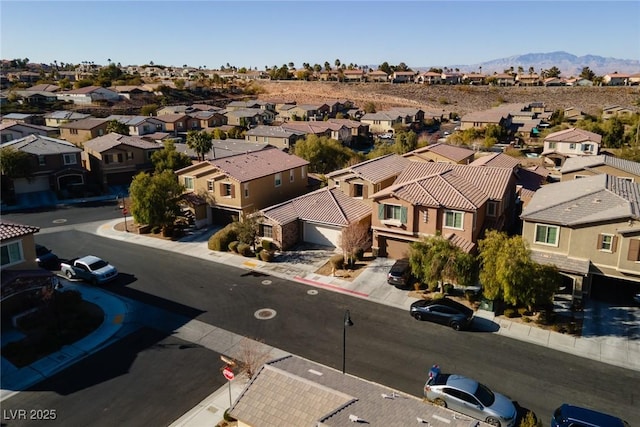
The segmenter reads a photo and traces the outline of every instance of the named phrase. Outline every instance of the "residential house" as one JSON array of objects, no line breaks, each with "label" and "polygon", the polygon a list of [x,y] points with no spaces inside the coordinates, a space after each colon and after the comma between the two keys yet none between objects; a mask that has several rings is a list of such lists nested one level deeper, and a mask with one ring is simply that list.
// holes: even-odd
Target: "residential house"
[{"label": "residential house", "polygon": [[210,208],[207,212],[208,223],[225,224],[235,220],[242,220],[244,216],[269,206],[294,198],[307,192],[308,181],[307,172],[309,162],[299,157],[284,152],[274,147],[270,147],[259,151],[234,155],[218,159],[201,162],[176,171],[179,182],[185,186],[187,192],[191,192],[206,200]]},{"label": "residential house", "polygon": [[529,73],[531,74],[517,74],[515,78],[518,86],[538,86],[540,83],[540,77],[538,74],[534,73]]},{"label": "residential house", "polygon": [[402,393],[385,386],[350,375],[344,375],[341,371],[295,356],[287,355],[270,361],[259,368],[229,410],[229,414],[237,420],[240,427],[310,426],[341,427],[361,424],[375,426],[401,426],[422,425],[434,427],[487,427],[486,423],[479,421],[470,422],[469,418],[445,408],[427,404],[420,398]]},{"label": "residential house", "polygon": [[590,80],[582,78],[568,78],[570,79],[565,79],[565,84],[568,86],[586,87],[590,87],[593,86],[593,82]]},{"label": "residential house", "polygon": [[567,158],[560,170],[561,176],[561,181],[568,181],[592,176],[602,174],[606,174],[618,177],[636,183],[640,182],[640,163],[608,155],[600,154],[602,155],[574,157]]},{"label": "residential house", "polygon": [[19,113],[10,113],[2,115],[1,123],[9,123],[30,124],[34,124],[38,125],[43,123],[39,123],[41,118],[39,115]]},{"label": "residential house", "polygon": [[227,117],[223,114],[216,111],[197,111],[189,114],[190,117],[198,121],[198,128],[205,130],[210,130],[217,127],[227,124]]},{"label": "residential house", "polygon": [[388,112],[365,113],[360,120],[363,123],[369,125],[370,132],[376,134],[394,132],[394,126],[398,125],[402,125],[404,116],[399,113],[392,111]]},{"label": "residential house", "polygon": [[622,73],[614,72],[615,73],[605,74],[602,79],[603,84],[609,86],[626,86],[630,84],[629,80],[630,76]]},{"label": "residential house", "polygon": [[158,110],[156,113],[157,116],[170,115],[184,115],[189,114],[196,111],[193,106],[181,105],[177,105],[175,106],[166,106]]},{"label": "residential house", "polygon": [[569,107],[564,109],[564,115],[563,113],[564,120],[570,123],[574,123],[580,120],[582,120],[586,118],[586,117],[585,113],[573,107]]},{"label": "residential house", "polygon": [[631,74],[629,77],[629,84],[632,85],[639,85],[640,83],[640,73],[634,73],[636,74]]},{"label": "residential house", "polygon": [[224,112],[227,121],[227,125],[248,128],[269,123],[274,119],[275,115],[259,108],[251,108],[249,109],[244,109],[232,110]]},{"label": "residential house", "polygon": [[443,84],[453,85],[462,83],[464,75],[464,74],[457,71],[446,71],[442,73],[442,80]]},{"label": "residential house", "polygon": [[416,75],[416,72],[412,71],[394,71],[391,76],[391,81],[394,83],[411,83],[413,82]]},{"label": "residential house", "polygon": [[[233,111],[251,109],[261,109],[264,104],[257,100],[248,100],[244,101],[232,101],[227,104],[225,108],[228,111]],[[275,111],[275,105],[274,108]]]},{"label": "residential house", "polygon": [[389,80],[389,75],[385,72],[381,70],[372,70],[374,71],[369,71],[366,76],[367,82],[376,82],[374,83],[388,82]]},{"label": "residential house", "polygon": [[135,100],[144,98],[147,95],[152,95],[152,91],[146,87],[133,85],[122,85],[120,86],[112,86],[110,89],[119,94],[119,97],[122,99]]},{"label": "residential house", "polygon": [[296,141],[304,138],[306,134],[305,132],[293,129],[287,129],[280,126],[273,126],[259,125],[245,132],[245,139],[249,142],[257,142],[271,145],[288,152],[295,144]]},{"label": "residential house", "polygon": [[345,69],[347,70],[343,70],[343,77],[345,82],[362,82],[366,81],[366,77],[364,71],[361,69]]},{"label": "residential house", "polygon": [[460,146],[450,145],[442,143],[436,143],[412,151],[404,154],[403,157],[407,158],[408,160],[422,162],[431,162],[457,164],[470,164],[474,159],[475,151]]},{"label": "residential house", "polygon": [[40,302],[45,294],[50,294],[58,283],[55,275],[49,271],[39,268],[36,261],[36,254],[34,234],[40,231],[38,227],[10,222],[5,220],[0,220],[0,257],[1,261],[0,270],[1,281],[0,290],[1,311],[3,324],[15,324],[20,315],[33,310],[34,302]]},{"label": "residential house", "polygon": [[496,86],[514,86],[516,82],[515,79],[515,75],[510,73],[497,73],[490,77],[494,80],[493,81]]},{"label": "residential house", "polygon": [[463,75],[462,80],[465,84],[474,85],[481,85],[485,84],[485,80],[487,76],[481,73],[476,73],[472,72]]},{"label": "residential house", "polygon": [[629,287],[634,283],[636,287],[640,284],[640,183],[604,174],[547,185],[538,190],[522,213],[523,226],[522,237],[530,246],[532,259],[539,263],[555,265],[565,277],[564,285],[572,289],[574,298],[580,299],[584,296],[605,296],[615,293],[631,292]]},{"label": "residential house", "polygon": [[156,117],[148,116],[117,115],[111,115],[105,118],[108,121],[116,120],[127,127],[130,136],[141,136],[164,131],[165,122]]},{"label": "residential house", "polygon": [[325,136],[331,139],[335,139],[345,145],[350,145],[352,140],[351,129],[341,123],[337,123],[325,121],[314,122],[296,121],[291,122],[287,122],[280,125],[283,129],[299,132],[304,132],[305,135],[315,135],[319,137]]},{"label": "residential house", "polygon": [[320,71],[318,79],[321,81],[338,81],[339,79],[340,74],[339,74],[338,70],[323,70],[321,71]]},{"label": "residential house", "polygon": [[288,110],[281,110],[280,115],[282,116],[285,111],[286,111],[286,120],[294,121],[296,118],[303,121],[322,121],[325,116],[329,115],[329,106],[326,104],[302,104],[298,105],[294,105],[287,109]]},{"label": "residential house", "polygon": [[84,156],[87,168],[93,175],[103,190],[107,190],[111,186],[129,186],[134,176],[141,172],[146,172],[154,169],[150,158],[154,152],[162,150],[163,146],[139,137],[122,135],[115,133],[111,133],[93,139],[84,143]]},{"label": "residential house", "polygon": [[351,225],[359,224],[369,230],[371,223],[371,206],[345,194],[336,187],[326,187],[297,197],[279,204],[262,209],[259,211],[260,225],[259,234],[262,240],[270,240],[277,249],[288,250],[301,242],[330,247],[341,248],[342,231]]},{"label": "residential house", "polygon": [[429,236],[441,235],[466,252],[474,252],[477,248],[477,242],[487,229],[506,230],[512,226],[516,190],[514,174],[510,169],[429,162],[411,162],[392,185],[370,196],[375,202],[372,218],[373,240],[373,254],[397,259],[408,256],[410,243]]},{"label": "residential house", "polygon": [[406,125],[410,125],[415,123],[420,125],[424,122],[425,116],[425,111],[419,108],[405,107],[395,107],[391,109],[384,111],[392,115],[399,114],[402,118],[402,124]]},{"label": "residential house", "polygon": [[82,88],[56,93],[57,98],[62,101],[72,102],[75,104],[86,105],[98,102],[106,101],[107,102],[114,102],[120,100],[120,95],[116,92],[107,88],[99,86],[88,86]]},{"label": "residential house", "polygon": [[59,126],[60,138],[68,141],[78,146],[82,147],[86,141],[96,138],[105,134],[108,124],[108,120],[101,118],[95,118],[92,117],[62,124]]},{"label": "residential house", "polygon": [[599,154],[602,136],[598,134],[577,128],[570,128],[549,134],[544,140],[543,152],[541,154],[547,161],[560,168],[568,157],[583,156],[591,156]]},{"label": "residential house", "polygon": [[380,157],[362,162],[330,173],[326,175],[328,188],[339,188],[347,196],[361,200],[371,206],[375,203],[369,197],[379,191],[392,185],[396,179],[404,170],[409,165],[410,160],[396,154],[389,154]]},{"label": "residential house", "polygon": [[460,130],[475,129],[483,129],[490,125],[496,125],[508,130],[511,125],[511,119],[510,108],[495,107],[490,109],[486,110],[472,112],[464,115],[460,118]]},{"label": "residential house", "polygon": [[604,107],[602,113],[602,120],[606,120],[612,117],[617,117],[619,118],[632,116],[638,112],[630,108],[617,105],[610,105]]},{"label": "residential house", "polygon": [[43,83],[45,84],[40,84],[29,87],[24,89],[26,91],[41,92],[45,92],[54,93],[60,91],[61,89],[59,85],[53,84]]},{"label": "residential house", "polygon": [[363,138],[369,138],[369,125],[361,122],[349,119],[342,119],[330,118],[326,122],[344,126],[351,130],[351,135],[352,139]]},{"label": "residential house", "polygon": [[33,134],[25,137],[1,144],[0,148],[11,148],[28,154],[31,174],[28,178],[19,178],[13,179],[8,190],[9,194],[16,197],[21,194],[46,191],[54,191],[63,196],[86,183],[86,171],[82,165],[82,149],[69,142],[41,135]]},{"label": "residential house", "polygon": [[549,77],[542,80],[543,87],[544,86],[548,87],[551,86],[565,86],[566,84],[565,80],[561,78],[557,77]]},{"label": "residential house", "polygon": [[45,114],[44,117],[46,126],[58,128],[63,124],[88,118],[92,115],[65,110],[58,110],[60,111],[55,111]]},{"label": "residential house", "polygon": [[54,137],[58,136],[58,129],[52,127],[37,125],[22,123],[8,122],[0,124],[0,143],[3,143],[24,137],[33,134]]},{"label": "residential house", "polygon": [[20,98],[19,103],[22,104],[27,104],[33,106],[46,107],[46,104],[50,104],[59,101],[55,92],[34,91],[20,90],[15,92]]},{"label": "residential house", "polygon": [[158,115],[154,117],[164,123],[164,130],[174,136],[184,138],[189,130],[197,130],[199,124],[198,120],[192,118],[186,114],[182,114],[166,114]]},{"label": "residential house", "polygon": [[335,118],[338,113],[342,113],[348,115],[350,110],[354,109],[354,104],[352,101],[345,99],[338,99],[340,100],[328,101],[323,102],[327,107],[326,113],[330,118]]},{"label": "residential house", "polygon": [[437,84],[441,84],[443,81],[441,73],[436,72],[432,71],[428,71],[420,74],[415,78],[415,82],[417,83],[430,85]]}]

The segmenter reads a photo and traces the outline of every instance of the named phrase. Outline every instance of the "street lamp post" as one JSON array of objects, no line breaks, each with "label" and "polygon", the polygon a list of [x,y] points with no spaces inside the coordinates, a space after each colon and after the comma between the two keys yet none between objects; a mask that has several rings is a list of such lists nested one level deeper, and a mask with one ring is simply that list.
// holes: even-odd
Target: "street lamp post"
[{"label": "street lamp post", "polygon": [[346,354],[346,332],[347,326],[353,326],[354,324],[351,319],[349,310],[346,310],[345,315],[344,313],[343,332],[343,348],[342,373],[345,374]]}]

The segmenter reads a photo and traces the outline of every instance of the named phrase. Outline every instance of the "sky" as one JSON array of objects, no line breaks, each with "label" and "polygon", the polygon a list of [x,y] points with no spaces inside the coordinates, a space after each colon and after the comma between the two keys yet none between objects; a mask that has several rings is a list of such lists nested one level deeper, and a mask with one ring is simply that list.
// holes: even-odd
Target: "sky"
[{"label": "sky", "polygon": [[376,66],[386,61],[391,65],[404,63],[411,67],[470,65],[522,54],[564,51],[577,56],[590,54],[611,58],[640,60],[640,0],[614,1],[487,1],[433,0],[411,1],[346,0],[336,1],[220,1],[210,0],[156,1],[152,0],[72,1],[0,1],[0,55],[2,59],[29,58],[30,62],[51,63],[55,61],[78,64],[85,60],[107,65],[108,60],[125,65],[160,64],[170,66],[184,65],[214,69],[228,65],[261,70],[294,62],[294,66],[335,63]]}]

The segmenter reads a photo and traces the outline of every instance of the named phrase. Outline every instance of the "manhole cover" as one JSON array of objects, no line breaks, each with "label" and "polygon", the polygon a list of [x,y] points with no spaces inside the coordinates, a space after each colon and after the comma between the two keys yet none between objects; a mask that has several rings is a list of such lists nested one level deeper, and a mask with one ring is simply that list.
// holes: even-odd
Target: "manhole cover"
[{"label": "manhole cover", "polygon": [[261,309],[255,312],[254,315],[257,319],[262,320],[268,320],[273,318],[277,315],[275,310],[266,308],[267,309]]},{"label": "manhole cover", "polygon": [[67,220],[65,219],[57,219],[52,221],[53,223],[58,224],[67,222]]},{"label": "manhole cover", "polygon": [[263,280],[261,283],[264,285],[268,285],[272,284],[272,281],[270,280]]},{"label": "manhole cover", "polygon": [[312,295],[317,295],[318,293],[318,291],[316,290],[309,290],[308,289],[307,294]]}]

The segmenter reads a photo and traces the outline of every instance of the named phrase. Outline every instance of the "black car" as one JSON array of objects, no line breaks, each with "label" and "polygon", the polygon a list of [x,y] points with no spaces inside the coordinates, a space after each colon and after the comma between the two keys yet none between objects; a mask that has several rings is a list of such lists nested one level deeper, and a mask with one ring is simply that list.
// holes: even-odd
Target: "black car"
[{"label": "black car", "polygon": [[458,302],[445,298],[433,300],[420,300],[411,304],[410,309],[410,313],[415,319],[429,321],[449,326],[456,330],[468,329],[471,323],[474,313],[472,309]]},{"label": "black car", "polygon": [[50,270],[60,270],[60,259],[51,250],[46,247],[42,245],[36,244],[36,261],[39,267]]},{"label": "black car", "polygon": [[400,259],[395,262],[391,268],[387,275],[387,283],[395,286],[401,288],[405,288],[411,285],[412,279],[411,268],[408,259]]}]

